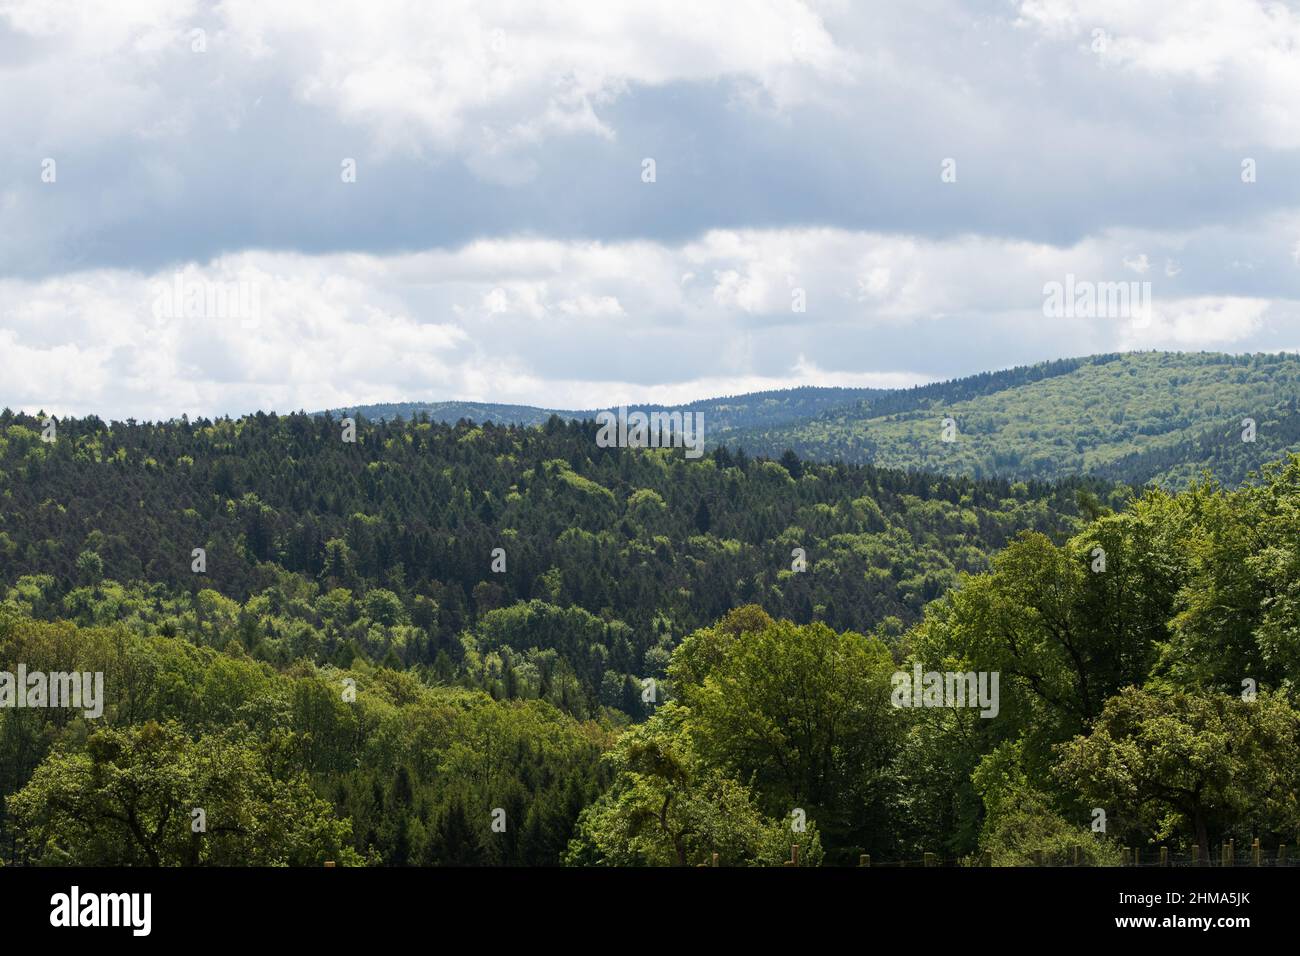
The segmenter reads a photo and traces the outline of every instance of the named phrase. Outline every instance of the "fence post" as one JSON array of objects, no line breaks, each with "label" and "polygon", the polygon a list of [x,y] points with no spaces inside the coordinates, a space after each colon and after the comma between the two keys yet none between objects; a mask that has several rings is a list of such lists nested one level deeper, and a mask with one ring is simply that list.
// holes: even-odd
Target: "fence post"
[{"label": "fence post", "polygon": [[1160,846],[1160,866],[1168,866],[1168,848],[1164,846]]},{"label": "fence post", "polygon": [[1043,866],[1043,850],[1035,850],[1033,853],[1033,865],[1039,867]]},{"label": "fence post", "polygon": [[791,849],[791,859],[784,862],[785,866],[799,867],[799,844],[792,844]]},{"label": "fence post", "polygon": [[1199,844],[1192,844],[1192,860],[1193,866],[1198,866],[1200,863],[1200,848]]},{"label": "fence post", "polygon": [[1253,866],[1257,867],[1261,866],[1261,847],[1259,838],[1257,837],[1253,839],[1252,850]]},{"label": "fence post", "polygon": [[1280,844],[1278,848],[1278,853],[1277,864],[1280,866],[1285,866],[1287,857],[1287,844]]},{"label": "fence post", "polygon": [[934,853],[930,852],[925,852],[923,856],[923,865],[926,867],[931,867],[936,866],[936,857]]},{"label": "fence post", "polygon": [[1121,847],[1121,866],[1128,866],[1132,865],[1132,860],[1131,849],[1127,847]]},{"label": "fence post", "polygon": [[1082,851],[1081,846],[1076,845],[1072,848],[1073,866],[1078,867],[1082,865]]},{"label": "fence post", "polygon": [[986,850],[983,853],[981,858],[982,866],[987,867],[992,867],[991,851]]},{"label": "fence post", "polygon": [[1221,846],[1221,865],[1226,867],[1231,865],[1231,860],[1229,844],[1225,842]]},{"label": "fence post", "polygon": [[1229,848],[1230,864],[1235,866],[1235,838],[1229,839]]},{"label": "fence post", "polygon": [[860,857],[859,867],[870,867],[871,863],[871,859],[869,854],[861,854]]}]

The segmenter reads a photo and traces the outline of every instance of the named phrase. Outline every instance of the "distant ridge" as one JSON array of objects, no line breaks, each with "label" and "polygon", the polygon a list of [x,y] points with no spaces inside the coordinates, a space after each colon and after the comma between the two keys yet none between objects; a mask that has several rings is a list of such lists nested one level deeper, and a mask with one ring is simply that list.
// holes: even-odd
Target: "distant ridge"
[{"label": "distant ridge", "polygon": [[[637,404],[641,410],[703,411],[706,442],[776,458],[788,449],[809,460],[850,462],[982,477],[1049,480],[1087,474],[1130,483],[1182,487],[1207,469],[1224,484],[1237,485],[1264,465],[1300,449],[1300,357],[1292,353],[1236,355],[1217,353],[1134,352],[1061,359],[903,389],[801,387],[702,400],[675,406]],[[599,410],[559,410],[517,405],[465,402],[368,404],[339,410],[379,420],[427,415],[431,420],[539,426],[555,415],[568,420],[593,419]],[[943,420],[954,422],[953,442],[943,441]],[[1243,440],[1247,420],[1253,422],[1253,440]]]},{"label": "distant ridge", "polygon": [[[846,406],[891,393],[884,389],[803,386],[784,390],[774,390],[699,400],[679,405],[665,405],[650,403],[632,403],[628,406],[646,411],[665,410],[696,411],[705,412],[706,427],[714,438],[742,427],[769,427],[802,420],[827,410]],[[534,426],[543,424],[553,415],[569,420],[593,420],[600,411],[616,408],[579,410],[550,409],[523,405],[449,401],[445,402],[378,403],[331,410],[331,414],[356,413],[373,420],[410,419],[425,413],[432,421],[452,423],[465,419],[479,423],[511,424]]]}]

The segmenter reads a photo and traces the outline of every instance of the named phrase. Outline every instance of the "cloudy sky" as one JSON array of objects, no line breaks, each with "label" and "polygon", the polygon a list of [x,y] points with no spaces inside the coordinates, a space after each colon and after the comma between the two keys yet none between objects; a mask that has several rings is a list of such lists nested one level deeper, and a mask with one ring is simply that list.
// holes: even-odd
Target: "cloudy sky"
[{"label": "cloudy sky", "polygon": [[[316,409],[371,401],[469,399],[570,407],[687,399],[791,385],[904,385],[1051,358],[1125,349],[1296,350],[1300,340],[1300,5],[1252,0],[899,0],[895,2],[527,2],[0,0],[0,406],[120,418]],[[1044,285],[1073,276],[1080,282],[1150,282],[1149,315],[1046,317]]]}]

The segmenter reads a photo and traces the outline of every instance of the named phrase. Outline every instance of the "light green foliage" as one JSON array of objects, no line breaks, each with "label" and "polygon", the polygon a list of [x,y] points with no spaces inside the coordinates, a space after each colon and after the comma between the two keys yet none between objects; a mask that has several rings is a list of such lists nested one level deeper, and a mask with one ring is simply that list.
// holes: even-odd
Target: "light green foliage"
[{"label": "light green foliage", "polygon": [[1218,694],[1205,695],[1180,691],[1161,693],[1129,688],[1107,702],[1104,713],[1088,733],[1063,744],[1054,776],[1100,806],[1116,807],[1116,815],[1163,838],[1182,830],[1191,834],[1208,860],[1211,830],[1218,832],[1234,820],[1251,819],[1273,831],[1294,832],[1300,821],[1296,798],[1300,775],[1300,715],[1281,697],[1263,693],[1253,700]]},{"label": "light green foliage", "polygon": [[[1094,474],[1131,482],[1185,487],[1211,462],[1223,481],[1236,484],[1262,465],[1300,449],[1300,419],[1295,402],[1300,388],[1300,359],[1291,354],[1243,356],[1146,352],[1057,361],[871,397],[773,427],[742,426],[724,439],[754,452],[776,456],[788,448],[809,459],[863,461],[889,467],[916,468],[983,477],[996,475],[1049,480],[1076,474]],[[958,438],[952,443],[941,440],[941,420],[947,416],[958,422]],[[1241,441],[1242,419],[1248,415],[1258,422],[1255,442]]]},{"label": "light green foliage", "polygon": [[[357,446],[339,443],[334,423],[302,415],[108,429],[95,419],[61,421],[59,444],[35,448],[28,418],[1,412],[0,667],[104,672],[107,702],[96,722],[71,709],[0,709],[0,844],[8,863],[257,861],[311,864],[323,858],[390,865],[607,863],[772,865],[800,846],[803,863],[853,863],[862,851],[883,862],[989,851],[998,863],[1025,863],[1039,852],[1113,863],[1115,845],[1188,847],[1233,838],[1294,843],[1300,758],[1295,701],[1300,667],[1300,460],[1287,461],[1240,488],[1207,483],[1139,494],[1095,482],[980,481],[808,462],[791,453],[766,463],[723,448],[695,462],[669,452],[595,448],[591,427],[550,420],[540,429],[363,423]],[[1013,374],[873,401],[888,434],[938,394],[974,406],[1009,389],[1037,389],[1041,400],[1074,374],[1139,381],[1126,394],[1136,402],[1152,369],[1195,385],[1201,373],[1132,357]],[[997,717],[967,707],[891,707],[891,675],[912,668],[1000,675]],[[1169,416],[1126,407],[1098,411],[1152,462]],[[239,824],[196,845],[178,827],[184,803],[202,797]],[[1290,375],[1285,361],[1200,362],[1256,396],[1266,392],[1262,374]],[[132,816],[152,822],[137,831],[77,822]],[[208,550],[206,575],[191,571],[191,548]],[[1108,812],[1105,838],[1088,829],[1095,808]],[[490,570],[493,548],[506,548],[509,572]],[[794,548],[806,551],[806,571],[791,566]]]},{"label": "light green foliage", "polygon": [[[350,824],[335,818],[328,803],[315,795],[302,775],[278,780],[265,771],[265,758],[255,746],[216,736],[191,741],[177,725],[150,722],[122,731],[104,728],[88,737],[85,753],[52,753],[22,790],[8,799],[8,810],[22,836],[21,854],[36,863],[63,865],[319,865],[328,859],[352,866],[361,861],[350,845]],[[204,832],[195,832],[194,810],[202,810]]]},{"label": "light green foliage", "polygon": [[719,865],[779,865],[790,857],[791,846],[799,843],[802,864],[814,866],[821,862],[822,852],[816,823],[812,820],[802,832],[793,832],[789,820],[763,816],[749,787],[699,758],[686,725],[686,709],[670,703],[644,723],[625,732],[607,758],[615,773],[614,786],[580,817],[577,836],[571,844],[565,861],[574,865],[647,866],[709,864],[716,852]]}]

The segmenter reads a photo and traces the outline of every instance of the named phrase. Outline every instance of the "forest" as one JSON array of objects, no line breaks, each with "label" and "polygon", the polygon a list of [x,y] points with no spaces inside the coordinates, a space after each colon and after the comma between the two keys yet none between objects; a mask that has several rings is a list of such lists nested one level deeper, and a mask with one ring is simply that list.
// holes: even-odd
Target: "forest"
[{"label": "forest", "polygon": [[[1300,362],[1294,353],[1257,354],[1129,352],[1060,359],[900,389],[840,388],[795,388],[693,402],[675,408],[704,414],[706,443],[777,459],[787,449],[816,462],[842,461],[955,475],[1050,480],[1089,475],[1134,485],[1187,486],[1207,468],[1224,484],[1239,484],[1263,466],[1300,450],[1300,413],[1295,398],[1300,379]],[[541,424],[548,412],[523,406],[458,403],[366,405],[354,411],[376,418],[412,417],[421,413],[452,424],[462,417],[506,423]],[[552,412],[565,419],[594,417],[595,412]],[[952,421],[953,433],[944,438],[944,420]]]},{"label": "forest", "polygon": [[[977,479],[780,454],[770,459],[720,445],[694,462],[677,450],[598,448],[594,423],[551,418],[539,426],[356,419],[354,437],[336,417],[304,414],[150,423],[50,418],[0,412],[0,669],[103,673],[107,699],[99,719],[71,709],[0,707],[0,858],[8,865],[701,865],[780,865],[798,843],[803,865],[914,861],[923,855],[1015,866],[1038,858],[1117,864],[1126,848],[1208,854],[1223,841],[1294,846],[1300,833],[1300,458],[1290,457],[1230,486],[1203,475],[1174,490],[1089,479]],[[1000,673],[997,717],[964,707],[893,707],[891,675],[918,665],[925,671]]]},{"label": "forest", "polygon": [[[725,437],[755,453],[779,454],[787,448],[817,460],[869,461],[877,465],[981,476],[1051,479],[1088,473],[1136,485],[1186,486],[1208,466],[1223,483],[1237,484],[1264,465],[1300,450],[1296,397],[1300,376],[1300,361],[1294,353],[1252,354],[1133,352],[1060,360],[890,393],[775,427],[741,427]],[[940,421],[951,418],[958,433],[955,440],[943,442]],[[1245,441],[1246,419],[1255,425]]]}]

